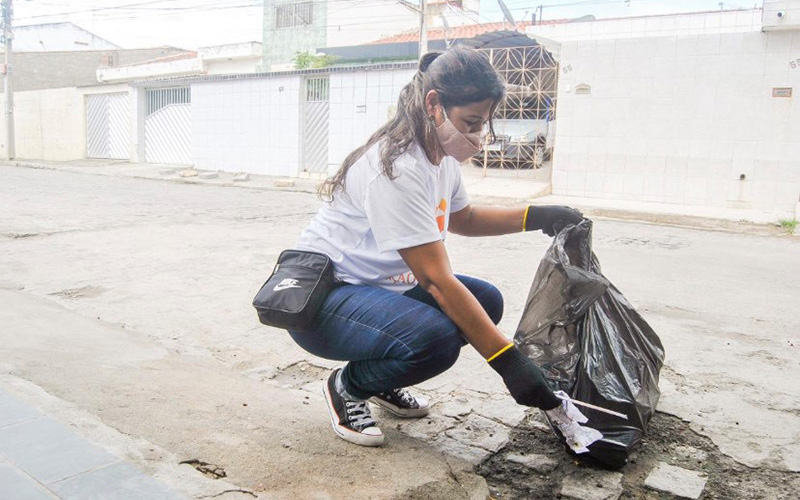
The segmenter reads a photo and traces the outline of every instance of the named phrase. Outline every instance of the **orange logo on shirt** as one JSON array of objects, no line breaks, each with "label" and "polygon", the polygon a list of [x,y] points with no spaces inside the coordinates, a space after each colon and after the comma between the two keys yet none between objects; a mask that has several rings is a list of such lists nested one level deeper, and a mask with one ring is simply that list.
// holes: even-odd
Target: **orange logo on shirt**
[{"label": "orange logo on shirt", "polygon": [[445,228],[445,217],[447,206],[447,201],[443,198],[439,201],[439,205],[436,208],[436,219],[439,231],[443,232]]}]

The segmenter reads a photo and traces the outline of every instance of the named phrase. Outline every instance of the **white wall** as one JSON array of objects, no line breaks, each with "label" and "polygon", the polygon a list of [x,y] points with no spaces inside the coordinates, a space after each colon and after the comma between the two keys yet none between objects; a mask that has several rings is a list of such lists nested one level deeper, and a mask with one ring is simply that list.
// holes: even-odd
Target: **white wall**
[{"label": "white wall", "polygon": [[[15,92],[15,142],[16,158],[23,159],[58,160],[71,160],[83,158],[85,154],[85,111],[83,105],[83,97],[73,88],[20,92]],[[5,120],[0,120],[0,138],[3,154],[7,151],[6,146]]]},{"label": "white wall", "polygon": [[[800,29],[800,0],[764,0],[763,5],[763,15],[762,19],[764,28],[767,30]],[[779,11],[782,15],[778,16]]]},{"label": "white wall", "polygon": [[91,33],[71,23],[53,23],[47,24],[14,27],[13,52],[38,52],[71,51],[117,50],[121,48],[114,44]]},{"label": "white wall", "polygon": [[534,39],[538,36],[562,42],[581,40],[592,40],[662,36],[676,36],[714,34],[722,32],[740,32],[761,30],[761,9],[749,9],[748,10],[701,13],[606,19],[589,22],[582,22],[531,26],[526,29],[526,33]]},{"label": "white wall", "polygon": [[410,82],[416,70],[408,69],[377,71],[363,71],[348,73],[335,73],[331,75],[331,92],[329,158],[329,172],[335,172],[349,153],[361,145],[381,126],[388,120],[390,109],[396,106],[400,92],[404,86]]},{"label": "white wall", "polygon": [[268,78],[211,81],[192,84],[192,161],[197,168],[238,172],[242,171],[259,174],[287,176],[296,176],[299,170],[300,156],[300,92],[301,76],[287,76]]},{"label": "white wall", "polygon": [[229,74],[244,74],[255,73],[257,67],[260,63],[260,56],[256,57],[248,58],[239,58],[227,60],[216,60],[206,61],[206,74],[210,75]]},{"label": "white wall", "polygon": [[[792,70],[788,62],[800,55],[800,32],[752,32],[562,42],[553,182],[554,194],[751,209],[781,216],[792,216],[800,195],[800,70]],[[793,98],[772,98],[772,87],[794,87]],[[573,88],[579,84],[591,85],[591,95],[576,95]]]}]

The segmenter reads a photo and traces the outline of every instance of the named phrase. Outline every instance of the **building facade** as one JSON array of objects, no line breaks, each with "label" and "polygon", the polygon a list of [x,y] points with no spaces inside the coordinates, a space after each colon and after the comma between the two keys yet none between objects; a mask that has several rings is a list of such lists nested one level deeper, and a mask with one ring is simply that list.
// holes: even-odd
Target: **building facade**
[{"label": "building facade", "polygon": [[[264,30],[262,71],[293,70],[292,61],[297,52],[325,52],[325,48],[360,45],[404,32],[419,30],[420,17],[413,2],[388,2],[384,0],[266,0],[264,6]],[[478,16],[479,0],[438,0],[427,3],[426,20],[430,28],[437,28],[446,25],[452,27],[480,22]]]},{"label": "building facade", "polygon": [[556,136],[552,180],[552,193],[563,195],[737,209],[793,218],[800,199],[800,45],[799,15],[792,10],[800,1],[768,2],[764,9],[610,20],[529,28],[529,36],[553,40],[558,49],[561,69],[559,81]]}]

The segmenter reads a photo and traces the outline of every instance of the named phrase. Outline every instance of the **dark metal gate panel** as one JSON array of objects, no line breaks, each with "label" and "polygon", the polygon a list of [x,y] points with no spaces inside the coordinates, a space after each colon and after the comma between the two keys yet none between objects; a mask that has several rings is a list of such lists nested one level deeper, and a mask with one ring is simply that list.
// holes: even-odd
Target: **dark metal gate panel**
[{"label": "dark metal gate panel", "polygon": [[179,164],[186,165],[191,164],[191,95],[189,87],[146,89],[145,146],[145,161],[149,163]]},{"label": "dark metal gate panel", "polygon": [[312,173],[327,173],[328,164],[329,132],[329,89],[330,83],[328,77],[315,77],[306,79],[305,87],[305,118],[303,142],[303,170]]},{"label": "dark metal gate panel", "polygon": [[507,169],[528,169],[541,167],[544,161],[552,158],[553,137],[559,65],[551,53],[544,47],[534,42],[534,45],[508,48],[480,49],[489,56],[492,64],[505,81],[507,86],[506,98],[497,109],[493,117],[497,136],[495,142],[487,146],[485,152],[475,159],[486,166]]}]

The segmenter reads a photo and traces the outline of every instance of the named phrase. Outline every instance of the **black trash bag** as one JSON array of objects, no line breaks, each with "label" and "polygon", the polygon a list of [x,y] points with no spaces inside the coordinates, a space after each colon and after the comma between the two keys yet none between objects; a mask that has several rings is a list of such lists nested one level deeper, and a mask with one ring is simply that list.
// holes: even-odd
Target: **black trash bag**
[{"label": "black trash bag", "polygon": [[641,437],[654,412],[660,396],[658,381],[664,358],[664,349],[657,335],[618,290],[601,273],[599,263],[591,248],[592,221],[586,220],[561,231],[541,261],[528,297],[525,309],[514,338],[518,347],[543,370],[552,388],[564,391],[574,399],[628,415],[628,420],[584,407],[579,408],[589,420],[586,425],[600,431],[604,437],[588,447],[590,452],[579,456],[589,456],[607,467],[618,468],[625,464],[628,456]]}]

